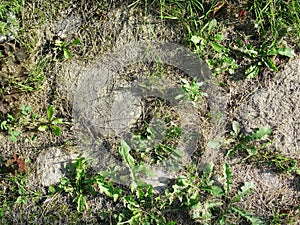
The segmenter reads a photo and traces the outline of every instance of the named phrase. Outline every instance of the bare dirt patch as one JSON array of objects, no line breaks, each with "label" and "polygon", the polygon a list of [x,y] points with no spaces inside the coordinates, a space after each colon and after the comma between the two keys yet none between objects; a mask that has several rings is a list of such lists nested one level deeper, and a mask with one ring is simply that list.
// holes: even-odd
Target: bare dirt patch
[{"label": "bare dirt patch", "polygon": [[282,72],[278,73],[269,83],[266,87],[258,90],[248,98],[241,105],[235,114],[244,126],[247,132],[262,126],[270,127],[273,131],[274,147],[291,157],[299,158],[300,137],[300,67],[300,59],[296,59],[289,62],[289,63]]}]

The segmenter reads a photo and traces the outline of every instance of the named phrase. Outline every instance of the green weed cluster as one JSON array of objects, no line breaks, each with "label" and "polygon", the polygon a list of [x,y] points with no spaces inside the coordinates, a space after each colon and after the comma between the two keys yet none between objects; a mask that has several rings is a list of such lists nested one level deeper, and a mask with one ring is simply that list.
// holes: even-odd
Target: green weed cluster
[{"label": "green weed cluster", "polygon": [[[92,173],[89,169],[89,160],[79,156],[69,169],[68,176],[62,178],[58,184],[50,186],[47,192],[43,193],[39,190],[32,190],[27,186],[28,173],[10,172],[7,160],[0,158],[0,220],[4,225],[12,222],[7,217],[13,208],[23,206],[29,208],[33,205],[44,206],[41,216],[56,196],[67,196],[71,198],[77,211],[73,219],[77,222],[94,209],[89,208],[88,199],[95,194],[100,193],[119,207],[101,211],[104,216],[101,222],[108,224],[176,224],[173,218],[169,216],[170,212],[184,211],[192,222],[198,224],[234,224],[239,221],[243,224],[278,224],[297,223],[297,217],[282,210],[275,211],[272,218],[263,218],[263,215],[255,215],[240,208],[239,203],[251,195],[255,185],[251,182],[245,182],[237,189],[233,189],[233,181],[230,160],[237,155],[242,156],[242,162],[263,164],[288,175],[300,175],[299,161],[288,157],[270,147],[271,129],[263,127],[249,134],[242,133],[239,123],[233,122],[231,136],[220,145],[212,143],[217,148],[226,149],[226,156],[221,165],[221,171],[216,170],[220,165],[208,164],[201,173],[195,164],[187,166],[180,176],[161,193],[156,192],[153,187],[137,179],[137,174],[147,172],[142,161],[150,157],[150,162],[154,164],[167,157],[170,152],[176,152],[176,146],[169,145],[170,138],[175,143],[181,132],[180,126],[170,126],[167,132],[168,139],[159,145],[154,145],[155,131],[146,128],[143,134],[134,136],[136,151],[130,148],[125,141],[121,141],[118,154],[130,171],[131,187],[120,187],[105,178],[102,173]],[[267,69],[278,72],[280,63],[295,56],[300,47],[300,2],[296,0],[285,1],[281,0],[250,0],[239,2],[230,1],[184,0],[151,0],[145,1],[135,0],[127,6],[138,7],[145,13],[150,12],[158,16],[162,21],[182,27],[185,34],[184,44],[206,61],[215,76],[235,77],[241,70],[246,78],[252,79],[261,75],[261,71]],[[64,39],[50,40],[49,49],[36,50],[37,41],[35,35],[28,32],[22,20],[24,9],[31,7],[31,1],[13,0],[3,0],[0,6],[0,100],[6,96],[16,91],[18,95],[27,92],[32,92],[41,89],[46,77],[44,70],[54,65],[59,67],[64,59],[68,60],[76,54],[74,46],[82,44],[79,39],[72,37]],[[0,129],[7,134],[13,142],[18,142],[23,133],[28,131],[41,132],[51,131],[55,136],[61,136],[63,119],[56,117],[54,106],[48,107],[44,116],[34,113],[30,106],[15,107],[7,109],[0,104],[1,120]],[[195,80],[190,81],[181,78],[183,94],[176,97],[197,103],[206,94],[201,91],[202,83]],[[65,8],[69,8],[73,4],[54,1],[50,4],[41,2],[53,15]],[[46,14],[34,8],[34,18],[41,17],[39,23],[43,24],[47,19]],[[72,204],[67,204],[60,207],[66,215],[72,211]],[[238,29],[245,26],[249,29]],[[162,72],[158,68],[157,75]],[[216,180],[217,175],[222,178]],[[14,161],[21,160],[15,157]],[[106,5],[108,1],[102,1]],[[19,69],[19,73],[14,72]]]},{"label": "green weed cluster", "polygon": [[[277,58],[285,57],[289,58],[295,56],[294,50],[288,46],[299,48],[300,30],[299,24],[300,6],[298,1],[294,0],[288,3],[281,0],[266,0],[262,1],[250,0],[241,3],[228,1],[209,1],[191,0],[187,1],[173,0],[151,0],[143,4],[142,1],[136,1],[132,5],[141,5],[148,10],[158,11],[160,18],[167,21],[174,21],[183,26],[186,32],[186,41],[202,59],[206,60],[215,75],[219,76],[223,74],[234,75],[237,70],[244,70],[245,77],[252,78],[257,77],[262,69],[266,67],[272,71],[278,71]],[[234,21],[232,30],[236,27],[247,26],[252,32],[239,31],[235,32],[227,29],[228,24],[223,19]],[[233,42],[228,42],[227,37],[233,36]],[[287,43],[287,39],[292,43]],[[243,68],[239,67],[243,64]]]}]

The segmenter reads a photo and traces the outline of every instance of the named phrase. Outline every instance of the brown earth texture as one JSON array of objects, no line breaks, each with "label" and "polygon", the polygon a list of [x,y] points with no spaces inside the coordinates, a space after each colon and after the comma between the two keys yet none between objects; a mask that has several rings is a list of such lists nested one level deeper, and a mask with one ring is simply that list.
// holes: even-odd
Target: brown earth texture
[{"label": "brown earth texture", "polygon": [[[187,78],[189,71],[184,71],[170,63],[139,61],[133,56],[140,43],[172,43],[187,47],[183,26],[177,22],[159,19],[159,9],[150,11],[119,2],[77,1],[60,4],[53,1],[53,5],[29,1],[26,5],[28,14],[22,12],[22,29],[27,25],[28,33],[23,31],[24,38],[30,38],[34,45],[24,48],[20,40],[13,37],[0,43],[0,83],[0,121],[2,125],[0,132],[0,183],[0,224],[139,224],[130,222],[118,223],[115,215],[122,211],[124,205],[99,191],[86,197],[89,208],[82,212],[77,212],[73,195],[63,192],[49,195],[49,186],[58,184],[61,178],[68,175],[68,167],[80,155],[93,159],[88,172],[92,174],[106,166],[118,166],[107,154],[117,158],[121,136],[142,129],[147,125],[155,130],[153,135],[159,136],[170,127],[186,127],[186,134],[197,134],[197,139],[191,151],[184,152],[181,166],[174,171],[158,168],[155,177],[143,179],[153,186],[156,198],[174,190],[177,177],[189,176],[196,180],[202,176],[205,166],[214,164],[214,174],[211,178],[217,186],[227,182],[222,172],[225,161],[230,168],[231,172],[229,197],[222,197],[223,206],[210,212],[220,216],[224,207],[227,211],[225,224],[300,224],[300,170],[294,169],[300,161],[300,60],[297,55],[289,60],[281,59],[278,72],[271,73],[265,69],[256,79],[235,79],[213,76],[204,61],[199,62],[202,69],[199,82],[204,82],[203,89],[207,96],[201,98],[196,108],[191,104],[178,107],[162,100],[166,90],[172,90],[182,83],[180,78]],[[196,210],[183,206],[178,199],[171,207],[160,212],[158,208],[152,211],[178,224],[219,224],[217,218],[193,218]],[[234,206],[260,218],[261,222],[249,221],[239,214],[234,214],[228,201],[234,197],[245,183],[253,185],[252,192],[242,197]],[[151,98],[137,99],[130,89],[150,83],[140,83],[134,86],[139,80],[146,80],[155,74],[160,78],[151,80],[158,89],[152,92]],[[54,118],[63,118],[63,124],[57,124],[63,131],[56,137],[47,118],[48,105],[54,105]],[[245,137],[250,136],[262,127],[270,128],[270,133],[267,137],[246,141]],[[64,41],[73,56],[67,60],[62,49],[55,44],[57,40]],[[156,152],[143,158],[137,152],[134,157],[153,165],[158,161],[150,161],[160,153]],[[28,182],[21,182],[14,173],[11,165],[15,165],[20,174],[28,173]],[[125,193],[131,193],[127,182],[115,182],[115,186],[123,189]],[[181,142],[175,138],[170,142],[183,148],[189,145],[189,138]],[[197,199],[203,204],[218,197],[206,194]],[[233,39],[236,32],[229,27],[224,33],[228,40]],[[171,50],[159,54],[162,60],[175,53]],[[164,116],[172,119],[155,131]],[[234,135],[232,124],[240,124],[240,130]],[[22,203],[15,203],[18,196],[29,197]],[[120,58],[125,61],[132,56],[134,60],[121,65]],[[259,152],[251,155],[249,148],[254,146]],[[226,153],[238,145],[231,157]],[[41,132],[41,126],[46,124],[50,127]],[[194,165],[192,173],[187,172],[190,164]],[[80,44],[69,44],[76,39],[80,39]],[[16,140],[12,140],[13,131],[17,131]],[[279,223],[274,222],[276,215]]]}]

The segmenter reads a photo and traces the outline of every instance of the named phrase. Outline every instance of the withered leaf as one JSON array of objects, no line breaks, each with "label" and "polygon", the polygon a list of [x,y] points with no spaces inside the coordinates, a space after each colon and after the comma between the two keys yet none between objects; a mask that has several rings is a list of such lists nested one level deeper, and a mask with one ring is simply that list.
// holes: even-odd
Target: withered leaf
[{"label": "withered leaf", "polygon": [[216,5],[214,7],[213,11],[213,15],[214,15],[224,6],[225,2],[224,0],[220,1],[218,1]]},{"label": "withered leaf", "polygon": [[19,155],[15,153],[15,155],[14,153],[12,159],[8,160],[6,164],[7,167],[10,167],[12,173],[15,175],[15,171],[14,171],[16,167],[18,173],[22,174],[27,172],[28,170],[28,166],[26,162],[23,160],[25,159],[19,158]]}]

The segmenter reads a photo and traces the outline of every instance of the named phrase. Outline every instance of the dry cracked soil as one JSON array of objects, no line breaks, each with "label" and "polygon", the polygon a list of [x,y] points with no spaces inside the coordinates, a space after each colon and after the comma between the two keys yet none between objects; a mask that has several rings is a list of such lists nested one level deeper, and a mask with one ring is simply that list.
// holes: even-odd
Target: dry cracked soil
[{"label": "dry cracked soil", "polygon": [[[72,8],[69,12],[61,13],[60,18],[52,17],[36,32],[39,40],[39,48],[44,49],[47,58],[50,42],[57,38],[70,40],[74,37],[78,37],[82,43],[79,48],[80,56],[76,56],[50,68],[43,89],[33,94],[16,95],[20,104],[33,105],[35,110],[43,114],[49,103],[55,105],[58,117],[63,117],[66,122],[61,136],[57,137],[47,133],[38,133],[33,142],[31,130],[28,135],[24,135],[18,143],[11,142],[5,134],[0,132],[0,140],[2,147],[2,158],[10,158],[14,152],[32,160],[30,180],[33,187],[50,185],[57,182],[65,173],[65,165],[71,163],[82,149],[76,145],[76,139],[79,131],[74,122],[74,103],[78,97],[78,88],[91,73],[94,78],[101,75],[99,61],[102,56],[112,52],[128,43],[146,41],[169,42],[181,44],[183,40],[182,27],[161,21],[151,14],[143,15],[136,9],[120,6],[114,7],[108,12],[101,14],[101,20],[93,17],[88,18],[88,14],[81,12],[82,8]],[[219,166],[224,160],[224,152],[222,148],[214,149],[206,147],[211,137],[217,133],[225,140],[230,130],[230,125],[233,120],[240,122],[244,134],[250,133],[256,129],[263,126],[272,128],[271,138],[272,142],[270,148],[280,149],[282,153],[299,161],[300,129],[300,93],[300,58],[294,58],[285,65],[283,70],[261,83],[252,81],[233,81],[227,92],[218,87],[210,94],[221,95],[219,103],[223,113],[222,121],[218,124],[213,124],[207,120],[206,114],[210,111],[206,105],[196,112],[193,119],[199,122],[201,138],[196,151],[201,152],[201,157],[197,159],[199,167],[208,162],[213,162]],[[288,176],[259,164],[247,164],[240,155],[230,160],[233,176],[233,183],[238,188],[239,184],[246,182],[254,182],[255,186],[254,193],[240,203],[241,207],[251,210],[257,215],[269,216],[273,213],[272,209],[282,209],[288,212],[296,209],[299,204],[300,190],[299,176]],[[93,105],[101,116],[102,122],[108,120],[105,114],[113,107],[121,107],[122,115],[129,114],[129,118],[123,119],[121,125],[108,124],[120,130],[139,119],[143,109],[132,95],[122,90],[129,82],[140,77],[146,77],[155,71],[153,63],[138,63],[120,72],[114,79],[98,80],[99,83],[89,83],[86,88],[90,90],[95,89],[100,100]],[[179,84],[174,77],[182,76],[182,72],[170,66],[164,66],[164,72],[172,83]],[[107,141],[111,141],[111,147],[117,135],[113,136],[108,132],[108,128],[102,127],[96,135]],[[168,186],[168,179],[163,179],[162,183],[157,184],[157,179],[151,184]],[[114,91],[114,100],[106,95],[106,90]],[[95,200],[90,200],[91,205],[101,204]],[[2,104],[17,100],[7,98]],[[92,6],[89,10],[93,12],[97,10],[97,6]],[[119,101],[120,105],[114,106],[112,101]],[[168,174],[169,178],[174,178],[177,174]],[[80,132],[89,132],[80,127]],[[227,108],[234,102],[234,108]],[[236,95],[242,96],[237,102]]]}]

